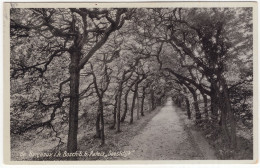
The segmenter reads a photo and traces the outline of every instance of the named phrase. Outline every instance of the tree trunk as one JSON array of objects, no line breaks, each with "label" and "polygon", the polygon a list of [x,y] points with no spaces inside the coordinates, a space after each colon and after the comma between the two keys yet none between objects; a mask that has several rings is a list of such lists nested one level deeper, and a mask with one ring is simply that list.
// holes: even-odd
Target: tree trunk
[{"label": "tree trunk", "polygon": [[195,90],[193,88],[189,87],[188,88],[192,94],[194,100],[193,104],[195,109],[195,116],[196,120],[200,120],[201,119],[201,115],[199,107],[197,98],[197,94]]},{"label": "tree trunk", "polygon": [[222,88],[222,94],[223,98],[222,99],[225,109],[223,109],[224,113],[226,113],[227,116],[228,114],[230,126],[230,139],[231,147],[232,149],[236,149],[237,145],[236,134],[236,124],[234,114],[232,111],[230,97],[229,98],[228,88],[225,80],[222,76],[221,78],[221,82],[223,90]]},{"label": "tree trunk", "polygon": [[181,107],[181,105],[179,97],[177,99],[177,105],[180,109]]},{"label": "tree trunk", "polygon": [[118,96],[116,93],[115,100],[115,101],[113,113],[113,123],[110,127],[110,129],[114,129],[116,125],[116,121],[117,107]]},{"label": "tree trunk", "polygon": [[131,89],[131,87],[129,87],[129,88],[126,92],[124,98],[124,112],[121,118],[121,122],[124,122],[125,121],[126,113],[127,115],[128,105],[128,95]]},{"label": "tree trunk", "polygon": [[141,112],[140,110],[141,116],[144,116],[144,107],[145,93],[146,87],[143,87],[142,93],[141,106]]},{"label": "tree trunk", "polygon": [[139,98],[138,87],[137,89],[137,119],[141,118],[140,117],[140,113],[139,115],[140,111],[140,107]]},{"label": "tree trunk", "polygon": [[198,103],[197,98],[197,96],[195,92],[196,97],[195,95],[194,98],[194,104],[196,115],[196,120],[200,120],[201,119],[201,115]]},{"label": "tree trunk", "polygon": [[210,96],[211,100],[211,118],[213,122],[217,122],[218,120],[218,98],[217,93],[215,87],[214,88],[212,83],[211,86],[211,92]]},{"label": "tree trunk", "polygon": [[78,123],[78,119],[79,99],[79,91],[80,71],[79,66],[80,56],[80,52],[76,51],[72,51],[70,54],[70,57],[71,61],[69,69],[70,77],[70,98],[69,117],[69,130],[68,135],[67,152],[72,153],[77,151],[77,141]]},{"label": "tree trunk", "polygon": [[229,136],[227,124],[227,113],[225,107],[226,109],[225,104],[220,105],[224,107],[220,107],[221,109],[221,125],[224,135],[226,138],[227,139],[229,140],[230,139]]},{"label": "tree trunk", "polygon": [[98,108],[98,112],[96,118],[96,135],[93,137],[97,138],[101,138],[100,125],[100,119],[101,115],[99,110]]},{"label": "tree trunk", "polygon": [[121,104],[122,90],[124,89],[122,88],[123,86],[122,87],[123,83],[122,80],[119,85],[118,94],[118,99],[117,103],[118,101],[117,108],[117,130],[116,130],[118,133],[121,132],[120,127],[120,118]]},{"label": "tree trunk", "polygon": [[101,135],[101,145],[104,145],[105,144],[105,140],[104,127],[104,119],[103,108],[103,104],[102,97],[99,101],[99,110],[101,123],[101,127],[100,131]]},{"label": "tree trunk", "polygon": [[131,110],[130,123],[131,125],[133,122],[133,114],[135,105],[135,101],[137,96],[137,91],[138,85],[136,82],[135,86],[134,93],[133,97]]},{"label": "tree trunk", "polygon": [[191,114],[190,107],[190,103],[188,97],[185,97],[186,106],[187,110],[188,119],[191,119]]}]

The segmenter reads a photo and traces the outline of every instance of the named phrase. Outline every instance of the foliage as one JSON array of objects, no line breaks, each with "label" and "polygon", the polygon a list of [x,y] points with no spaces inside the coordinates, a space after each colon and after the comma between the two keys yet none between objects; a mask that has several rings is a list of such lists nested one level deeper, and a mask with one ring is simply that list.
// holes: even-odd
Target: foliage
[{"label": "foliage", "polygon": [[[77,150],[77,144],[67,139],[67,135],[71,136],[73,132],[77,132],[76,137],[83,134],[84,129],[96,129],[96,135],[101,131],[101,145],[105,144],[105,138],[104,127],[114,128],[117,123],[117,132],[121,132],[119,123],[125,121],[121,117],[126,114],[133,122],[133,113],[139,116],[140,109],[152,110],[157,106],[162,105],[167,97],[171,96],[179,106],[185,107],[197,124],[210,128],[208,135],[221,133],[223,146],[232,146],[231,151],[236,149],[236,128],[241,129],[235,123],[242,123],[248,130],[252,130],[253,118],[252,108],[253,90],[252,81],[253,77],[252,24],[252,8],[192,8],[116,9],[91,9],[87,8],[55,9],[51,8],[41,9],[13,9],[11,11],[11,23],[10,27],[11,47],[10,71],[11,75],[11,134],[13,138],[18,134],[23,137],[28,136],[31,141],[32,135],[36,133],[35,138],[53,139],[58,141],[58,147],[67,144],[69,150]],[[140,99],[143,103],[138,106]]]}]

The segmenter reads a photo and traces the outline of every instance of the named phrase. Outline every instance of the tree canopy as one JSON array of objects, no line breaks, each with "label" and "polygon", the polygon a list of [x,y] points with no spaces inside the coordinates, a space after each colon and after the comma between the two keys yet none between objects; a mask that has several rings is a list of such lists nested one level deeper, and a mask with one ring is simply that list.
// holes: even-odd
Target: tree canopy
[{"label": "tree canopy", "polygon": [[237,146],[237,132],[242,126],[252,131],[253,117],[252,107],[253,89],[253,31],[252,8],[88,8],[11,8],[10,29],[11,46],[10,50],[11,98],[11,136],[25,136],[37,138],[54,138],[58,146],[67,145],[66,150],[70,152],[77,152],[78,136],[86,126],[96,128],[95,138],[101,138],[101,145],[105,145],[105,127],[121,132],[121,123],[127,119],[131,125],[134,121],[135,111],[138,118],[148,112],[163,104],[167,97],[172,97],[177,105],[186,109],[188,118],[193,119],[198,124],[213,126],[215,130],[219,129],[226,145],[235,150]]}]

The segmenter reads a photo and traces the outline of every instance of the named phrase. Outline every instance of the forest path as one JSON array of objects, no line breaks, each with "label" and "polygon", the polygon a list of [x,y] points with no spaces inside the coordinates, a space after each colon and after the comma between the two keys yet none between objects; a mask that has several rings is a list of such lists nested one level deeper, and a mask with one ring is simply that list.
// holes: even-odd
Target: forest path
[{"label": "forest path", "polygon": [[190,129],[185,123],[186,116],[184,115],[184,111],[178,108],[173,106],[170,98],[165,105],[157,115],[153,117],[143,130],[130,141],[128,146],[124,147],[124,151],[130,150],[134,152],[125,159],[134,160],[206,160],[213,160],[217,159],[213,151],[201,133]]}]

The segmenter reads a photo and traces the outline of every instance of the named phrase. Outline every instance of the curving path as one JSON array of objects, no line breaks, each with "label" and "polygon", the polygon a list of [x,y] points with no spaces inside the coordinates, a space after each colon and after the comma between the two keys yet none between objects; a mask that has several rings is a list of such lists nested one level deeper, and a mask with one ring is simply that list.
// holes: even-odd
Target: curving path
[{"label": "curving path", "polygon": [[126,150],[136,150],[131,155],[126,158],[132,160],[206,160],[204,159],[211,160],[217,159],[214,154],[214,152],[209,145],[202,135],[194,130],[189,129],[184,123],[184,111],[181,111],[180,109],[173,106],[170,98],[165,105],[157,115],[153,117],[151,121],[147,124],[145,128],[128,143],[130,144],[123,149]]}]

